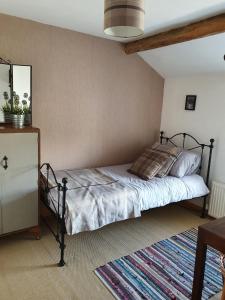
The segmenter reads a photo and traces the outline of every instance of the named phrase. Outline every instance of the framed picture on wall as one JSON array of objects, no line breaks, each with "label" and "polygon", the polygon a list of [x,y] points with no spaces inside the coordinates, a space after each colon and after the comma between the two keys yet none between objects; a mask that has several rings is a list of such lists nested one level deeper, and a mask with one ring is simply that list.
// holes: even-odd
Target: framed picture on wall
[{"label": "framed picture on wall", "polygon": [[196,103],[197,97],[196,95],[187,95],[186,97],[185,110],[187,110],[194,111],[196,107]]}]

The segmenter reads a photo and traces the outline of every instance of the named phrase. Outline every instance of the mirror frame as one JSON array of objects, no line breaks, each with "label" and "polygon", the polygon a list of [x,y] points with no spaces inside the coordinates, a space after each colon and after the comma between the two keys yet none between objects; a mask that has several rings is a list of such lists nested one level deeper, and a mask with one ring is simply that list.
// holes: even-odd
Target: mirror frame
[{"label": "mirror frame", "polygon": [[[10,95],[10,99],[12,99],[13,91],[13,66],[25,66],[30,67],[30,94],[31,102],[30,100],[31,114],[31,124],[28,126],[32,126],[32,118],[33,120],[32,111],[32,104],[33,100],[32,89],[32,65],[16,64],[11,63],[11,61],[0,58],[0,65],[8,65],[10,66],[9,75],[9,81]],[[0,122],[0,125],[5,125],[9,126],[11,125],[10,123]],[[12,103],[11,105],[11,110],[12,108]]]},{"label": "mirror frame", "polygon": [[[0,66],[3,65],[8,65],[10,69],[9,70],[9,83],[10,97],[11,99],[12,93],[12,66],[13,64],[8,60],[7,60],[0,58]],[[0,122],[0,125],[4,125],[8,126],[12,125],[10,123],[2,122]],[[12,108],[12,103],[11,105],[11,110]]]}]

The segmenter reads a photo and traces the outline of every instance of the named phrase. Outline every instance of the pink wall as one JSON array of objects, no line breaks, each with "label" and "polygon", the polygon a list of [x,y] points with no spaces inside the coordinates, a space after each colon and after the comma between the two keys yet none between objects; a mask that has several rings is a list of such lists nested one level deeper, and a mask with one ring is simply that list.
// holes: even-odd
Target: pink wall
[{"label": "pink wall", "polygon": [[127,56],[119,43],[55,27],[4,15],[0,15],[0,57],[7,58],[16,63],[23,64],[31,64],[33,68],[33,125],[41,128],[41,149],[42,161],[51,162],[55,168],[64,168],[96,166],[129,162],[148,144],[152,143],[156,138],[159,132],[162,104],[164,80],[137,55]]}]

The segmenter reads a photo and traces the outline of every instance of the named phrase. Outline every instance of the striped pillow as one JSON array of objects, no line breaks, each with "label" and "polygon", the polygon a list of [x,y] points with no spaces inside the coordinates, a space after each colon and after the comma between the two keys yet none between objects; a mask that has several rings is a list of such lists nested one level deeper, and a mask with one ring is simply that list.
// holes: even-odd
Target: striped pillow
[{"label": "striped pillow", "polygon": [[174,164],[177,160],[182,152],[182,149],[171,144],[165,144],[155,143],[152,147],[154,150],[162,153],[166,153],[170,156],[169,157],[166,163],[166,164],[163,165],[159,171],[158,170],[157,177],[161,178],[167,176],[172,168]]},{"label": "striped pillow", "polygon": [[153,178],[159,171],[167,162],[170,156],[170,154],[147,148],[144,152],[132,165],[130,169],[127,171],[145,180],[149,180]]}]

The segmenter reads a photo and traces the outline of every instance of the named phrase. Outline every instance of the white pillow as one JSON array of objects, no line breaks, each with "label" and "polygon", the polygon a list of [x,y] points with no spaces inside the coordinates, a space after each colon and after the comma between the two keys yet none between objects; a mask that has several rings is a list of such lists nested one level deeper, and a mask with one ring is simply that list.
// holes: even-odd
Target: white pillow
[{"label": "white pillow", "polygon": [[197,173],[197,172],[199,169],[200,164],[201,160],[201,155],[198,153],[192,151],[184,150],[183,150],[177,161],[174,164],[170,172],[170,175],[176,177],[181,178],[185,176],[191,175]]}]

